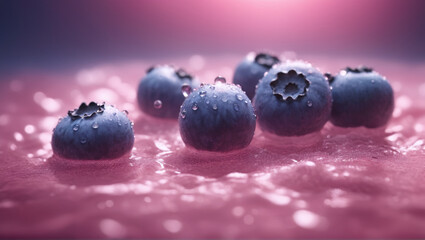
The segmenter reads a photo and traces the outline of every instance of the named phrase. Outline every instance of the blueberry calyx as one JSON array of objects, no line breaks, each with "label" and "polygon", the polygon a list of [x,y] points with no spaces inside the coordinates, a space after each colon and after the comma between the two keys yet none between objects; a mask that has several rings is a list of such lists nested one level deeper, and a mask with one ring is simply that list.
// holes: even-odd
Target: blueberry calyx
[{"label": "blueberry calyx", "polygon": [[358,73],[369,73],[373,71],[373,69],[365,66],[361,66],[356,68],[346,67],[345,71],[347,72]]},{"label": "blueberry calyx", "polygon": [[298,74],[295,70],[291,70],[287,73],[281,72],[277,73],[277,77],[270,82],[270,85],[273,91],[273,95],[279,99],[283,101],[292,101],[304,96],[305,96],[310,85],[310,81],[306,79],[303,73]]},{"label": "blueberry calyx", "polygon": [[277,57],[264,53],[258,53],[255,58],[255,62],[260,65],[265,67],[269,69],[274,65],[280,62],[280,61]]},{"label": "blueberry calyx", "polygon": [[176,75],[181,79],[187,79],[191,80],[193,79],[192,75],[188,74],[186,71],[181,68],[180,67],[177,71],[176,69]]},{"label": "blueberry calyx", "polygon": [[324,75],[330,85],[335,79],[335,77],[330,73],[325,73]]},{"label": "blueberry calyx", "polygon": [[84,101],[79,107],[78,109],[74,109],[73,111],[68,111],[68,115],[73,121],[78,119],[89,118],[94,116],[100,113],[103,113],[105,109],[105,103],[99,104],[98,104],[94,102],[91,102],[87,105]]},{"label": "blueberry calyx", "polygon": [[146,71],[146,73],[149,73],[156,68],[156,66],[153,66],[149,67]]}]

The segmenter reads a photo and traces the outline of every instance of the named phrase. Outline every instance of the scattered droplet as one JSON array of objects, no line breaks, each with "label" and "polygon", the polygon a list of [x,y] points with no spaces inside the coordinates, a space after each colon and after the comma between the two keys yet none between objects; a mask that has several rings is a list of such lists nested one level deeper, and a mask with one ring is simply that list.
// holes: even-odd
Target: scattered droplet
[{"label": "scattered droplet", "polygon": [[312,107],[313,105],[312,101],[307,101],[307,105],[308,107]]},{"label": "scattered droplet", "polygon": [[213,110],[217,110],[218,109],[217,104],[213,104],[212,108]]},{"label": "scattered droplet", "polygon": [[215,94],[213,94],[213,98],[217,98],[217,95]]},{"label": "scattered droplet", "polygon": [[235,111],[239,111],[239,109],[240,109],[238,104],[236,102],[235,104],[234,102],[233,107]]},{"label": "scattered droplet", "polygon": [[208,105],[210,104],[210,101],[208,100],[207,99],[205,103]]},{"label": "scattered droplet", "polygon": [[183,119],[185,119],[186,115],[186,111],[187,110],[183,109],[180,114],[180,117]]},{"label": "scattered droplet", "polygon": [[73,131],[75,132],[79,130],[79,125],[77,124],[73,126]]},{"label": "scattered droplet", "polygon": [[210,85],[209,87],[211,90],[215,90],[215,86],[214,85]]},{"label": "scattered droplet", "polygon": [[240,84],[236,84],[236,85],[239,89],[243,89],[242,88]]},{"label": "scattered droplet", "polygon": [[227,102],[228,100],[226,96],[221,99],[223,103],[224,102]]},{"label": "scattered droplet", "polygon": [[194,103],[192,106],[192,110],[194,111],[198,110],[198,106],[197,103]]},{"label": "scattered droplet", "polygon": [[85,138],[81,138],[80,141],[81,144],[85,144],[87,141],[87,139]]},{"label": "scattered droplet", "polygon": [[184,97],[187,98],[190,94],[192,91],[192,90],[191,86],[187,84],[183,84],[181,87],[181,90]]},{"label": "scattered droplet", "polygon": [[160,100],[155,100],[153,105],[155,109],[161,109],[162,107],[162,101]]},{"label": "scattered droplet", "polygon": [[205,97],[207,93],[205,90],[203,90],[199,92],[199,96],[201,97]]},{"label": "scattered droplet", "polygon": [[226,79],[222,76],[217,76],[214,81],[216,83],[226,83]]},{"label": "scattered droplet", "polygon": [[243,102],[246,104],[248,104],[248,101],[246,100]]},{"label": "scattered droplet", "polygon": [[242,101],[243,100],[243,96],[239,94],[236,95],[236,96],[239,101]]},{"label": "scattered droplet", "polygon": [[97,122],[95,122],[92,124],[92,128],[95,129],[99,128],[99,126]]}]

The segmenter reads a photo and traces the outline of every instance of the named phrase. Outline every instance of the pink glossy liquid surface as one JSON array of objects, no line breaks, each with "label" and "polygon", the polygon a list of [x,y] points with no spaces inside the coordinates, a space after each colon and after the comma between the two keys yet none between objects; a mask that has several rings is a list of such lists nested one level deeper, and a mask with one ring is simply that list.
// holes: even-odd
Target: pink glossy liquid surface
[{"label": "pink glossy liquid surface", "polygon": [[[425,92],[425,65],[380,61],[368,61],[370,65],[389,79],[395,91],[396,105],[393,118],[385,128],[371,130],[363,128],[347,129],[337,128],[328,123],[320,133],[298,138],[278,138],[264,135],[258,127],[250,147],[238,152],[229,154],[202,153],[188,150],[180,138],[177,122],[154,119],[145,115],[137,108],[136,99],[137,83],[151,64],[147,61],[90,67],[74,73],[22,72],[0,82],[0,157],[1,161],[0,180],[0,237],[75,238],[292,238],[306,237],[323,238],[338,237],[361,238],[366,237],[425,238]],[[50,144],[52,130],[60,117],[84,101],[105,101],[130,112],[129,116],[135,123],[136,142],[130,157],[109,161],[75,161],[55,159]],[[229,81],[239,57],[209,57],[194,56],[190,60],[178,59],[163,62],[174,63],[196,73],[203,82],[211,82],[216,75],[224,75]],[[336,72],[342,67],[364,63],[354,59],[328,59],[320,58],[307,58],[324,71]]]}]

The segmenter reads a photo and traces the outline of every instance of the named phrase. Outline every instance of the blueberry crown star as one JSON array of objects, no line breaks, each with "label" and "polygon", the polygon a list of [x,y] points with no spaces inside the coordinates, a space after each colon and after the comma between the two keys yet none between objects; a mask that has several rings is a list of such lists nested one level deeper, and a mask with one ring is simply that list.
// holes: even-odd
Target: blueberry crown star
[{"label": "blueberry crown star", "polygon": [[73,120],[86,118],[90,118],[96,115],[104,112],[105,108],[105,103],[99,104],[98,104],[94,102],[90,102],[87,106],[87,104],[83,102],[79,107],[78,109],[74,109],[73,111],[68,111],[68,116]]},{"label": "blueberry crown star", "polygon": [[291,70],[286,73],[282,72],[277,73],[276,79],[271,80],[270,85],[273,91],[273,95],[274,95],[279,99],[283,101],[292,101],[302,97],[306,95],[311,82],[301,73],[299,75],[295,70]]}]

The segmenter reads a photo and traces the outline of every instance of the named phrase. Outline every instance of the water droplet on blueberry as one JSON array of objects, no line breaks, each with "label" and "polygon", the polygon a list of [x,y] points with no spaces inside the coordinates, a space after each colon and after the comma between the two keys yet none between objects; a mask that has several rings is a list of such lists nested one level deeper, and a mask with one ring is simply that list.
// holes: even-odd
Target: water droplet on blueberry
[{"label": "water droplet on blueberry", "polygon": [[160,100],[155,100],[153,105],[155,109],[161,109],[162,107],[162,101]]},{"label": "water droplet on blueberry", "polygon": [[217,110],[218,109],[217,104],[213,104],[212,108],[213,110]]},{"label": "water droplet on blueberry", "polygon": [[87,139],[85,138],[81,138],[80,141],[81,144],[85,144],[87,141]]},{"label": "water droplet on blueberry", "polygon": [[180,114],[180,117],[183,119],[185,119],[186,115],[186,111],[187,110],[183,109]]},{"label": "water droplet on blueberry", "polygon": [[97,122],[95,122],[92,124],[92,128],[95,129],[99,128],[99,126]]},{"label": "water droplet on blueberry", "polygon": [[75,126],[74,124],[73,131],[75,132],[79,130],[79,126],[77,123]]},{"label": "water droplet on blueberry", "polygon": [[239,111],[239,109],[240,109],[238,104],[236,102],[235,104],[234,102],[233,107],[235,111]]},{"label": "water droplet on blueberry", "polygon": [[192,91],[192,90],[191,86],[187,84],[183,84],[181,87],[181,90],[184,97],[187,98],[190,94]]},{"label": "water droplet on blueberry", "polygon": [[307,101],[307,105],[308,107],[312,107],[313,105],[312,101]]},{"label": "water droplet on blueberry", "polygon": [[210,102],[209,100],[206,100],[206,103],[207,105],[211,103]]},{"label": "water droplet on blueberry", "polygon": [[192,110],[194,111],[198,110],[198,106],[197,103],[194,103],[192,106]]},{"label": "water droplet on blueberry", "polygon": [[214,81],[216,83],[226,83],[226,79],[222,76],[217,76]]},{"label": "water droplet on blueberry", "polygon": [[223,103],[224,102],[227,102],[228,100],[226,96],[221,99]]},{"label": "water droplet on blueberry", "polygon": [[239,101],[242,101],[243,100],[243,96],[239,94],[237,94],[236,97]]},{"label": "water droplet on blueberry", "polygon": [[201,97],[205,97],[207,93],[207,92],[203,90],[199,92],[199,96]]}]

